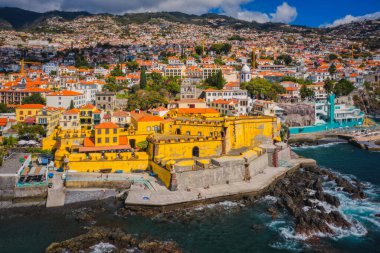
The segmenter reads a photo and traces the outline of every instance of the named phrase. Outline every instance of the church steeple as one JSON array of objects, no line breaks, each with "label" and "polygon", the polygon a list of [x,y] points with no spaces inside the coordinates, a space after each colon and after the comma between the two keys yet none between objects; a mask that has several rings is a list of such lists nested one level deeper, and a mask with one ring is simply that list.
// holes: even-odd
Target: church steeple
[{"label": "church steeple", "polygon": [[244,82],[249,82],[252,78],[252,74],[250,68],[246,65],[244,65],[241,71],[240,81],[241,83]]}]

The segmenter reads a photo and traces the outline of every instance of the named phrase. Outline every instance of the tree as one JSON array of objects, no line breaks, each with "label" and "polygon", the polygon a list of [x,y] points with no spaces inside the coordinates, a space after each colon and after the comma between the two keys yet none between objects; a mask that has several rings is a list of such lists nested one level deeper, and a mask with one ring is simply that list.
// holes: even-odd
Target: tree
[{"label": "tree", "polygon": [[138,62],[134,61],[130,61],[126,63],[127,67],[130,71],[135,72],[137,69],[138,71],[139,66]]},{"label": "tree", "polygon": [[91,66],[89,64],[82,54],[77,54],[75,58],[75,67],[78,68],[87,68]]},{"label": "tree", "polygon": [[329,72],[331,76],[335,73],[336,73],[336,67],[334,63],[332,64],[331,64],[328,70],[328,72]]},{"label": "tree", "polygon": [[280,85],[276,83],[273,83],[263,78],[256,78],[254,79],[253,79],[249,82],[244,82],[241,84],[241,88],[247,90],[250,94],[256,98],[260,99],[264,99],[277,100],[278,95],[281,94],[285,93],[285,88],[284,88]]},{"label": "tree", "polygon": [[145,68],[143,68],[141,69],[140,78],[140,87],[141,89],[145,89],[147,85],[147,81],[146,76]]},{"label": "tree", "polygon": [[302,99],[309,98],[315,97],[314,96],[314,91],[306,86],[307,85],[303,84],[300,90],[300,94]]},{"label": "tree", "polygon": [[352,82],[349,81],[345,79],[342,79],[336,83],[334,87],[333,91],[336,95],[337,96],[346,96],[352,92],[355,88],[355,87]]},{"label": "tree", "polygon": [[114,77],[119,76],[124,76],[124,73],[123,73],[120,65],[119,62],[111,72],[110,75]]},{"label": "tree", "polygon": [[333,91],[334,87],[334,81],[333,81],[329,79],[328,79],[325,81],[324,88],[325,89],[327,93],[331,93]]},{"label": "tree", "polygon": [[195,51],[197,55],[203,55],[204,51],[203,53],[203,47],[199,45],[198,44],[195,48]]},{"label": "tree", "polygon": [[218,54],[223,54],[221,53],[228,54],[230,52],[232,47],[231,44],[227,43],[216,43],[211,46],[211,50],[216,52]]},{"label": "tree", "polygon": [[44,129],[41,125],[28,125],[20,123],[12,127],[14,129],[17,131],[19,138],[24,139],[22,138],[31,139],[36,139],[37,137],[46,135],[46,131]]},{"label": "tree", "polygon": [[144,140],[146,141],[142,141],[138,143],[137,144],[136,146],[142,151],[146,151],[148,147],[148,143],[149,145],[148,141]]},{"label": "tree", "polygon": [[42,96],[40,93],[33,93],[32,95],[24,98],[21,103],[24,104],[45,104],[46,102],[46,101]]},{"label": "tree", "polygon": [[284,61],[285,65],[290,65],[292,62],[292,57],[289,55],[285,55],[284,57]]},{"label": "tree", "polygon": [[339,57],[335,54],[329,54],[328,58],[329,58],[330,61],[332,61],[338,58]]},{"label": "tree", "polygon": [[287,55],[282,55],[278,56],[275,62],[276,65],[282,64],[289,65],[292,63],[292,58],[291,56],[286,54]]},{"label": "tree", "polygon": [[6,104],[2,103],[0,103],[0,113],[5,113],[9,112],[9,110]]},{"label": "tree", "polygon": [[164,105],[168,103],[167,98],[166,100],[165,94],[159,93],[161,92],[156,91],[142,90],[143,89],[139,90],[135,93],[130,95],[127,108],[129,110],[133,110],[138,109],[145,110],[156,107]]},{"label": "tree", "polygon": [[74,109],[74,101],[72,100],[71,99],[69,109],[72,110],[70,109]]},{"label": "tree", "polygon": [[211,86],[213,86],[217,88],[217,89],[221,89],[223,88],[226,81],[223,76],[223,74],[221,70],[219,70],[219,71],[212,75],[207,78],[206,77],[205,83]]}]

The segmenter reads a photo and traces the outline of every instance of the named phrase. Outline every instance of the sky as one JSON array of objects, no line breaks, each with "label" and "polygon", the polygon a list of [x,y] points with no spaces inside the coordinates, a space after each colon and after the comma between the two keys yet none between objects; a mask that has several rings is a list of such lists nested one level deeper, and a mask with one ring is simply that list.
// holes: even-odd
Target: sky
[{"label": "sky", "polygon": [[0,7],[16,7],[39,12],[43,12],[53,10],[78,11],[87,11],[93,13],[106,13],[121,14],[129,12],[139,12],[178,11],[191,14],[201,14],[212,12],[218,13],[249,21],[256,21],[261,23],[272,22],[276,22],[285,23],[315,27],[322,27],[335,26],[346,23],[359,20],[380,18],[380,0],[0,0]]}]

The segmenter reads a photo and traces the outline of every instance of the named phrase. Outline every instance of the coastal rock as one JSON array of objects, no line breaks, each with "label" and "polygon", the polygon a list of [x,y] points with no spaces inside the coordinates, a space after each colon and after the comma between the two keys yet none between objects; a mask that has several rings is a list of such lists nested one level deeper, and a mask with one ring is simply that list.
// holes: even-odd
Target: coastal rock
[{"label": "coastal rock", "polygon": [[[295,229],[296,233],[301,235],[312,236],[320,234],[333,235],[334,233],[331,227],[337,227],[343,229],[349,229],[351,225],[336,208],[340,206],[340,202],[338,198],[323,191],[323,183],[327,181],[335,181],[336,185],[346,192],[350,194],[351,198],[361,197],[364,196],[361,184],[357,183],[353,184],[345,178],[326,170],[316,167],[301,169],[288,175],[284,178],[280,180],[269,189],[269,194],[278,198],[276,206],[287,210],[295,219]],[[266,210],[270,213],[272,211]]]},{"label": "coastal rock", "polygon": [[47,253],[76,252],[90,252],[93,248],[108,246],[109,252],[144,252],[157,253],[161,252],[170,253],[178,253],[183,251],[173,242],[165,242],[154,240],[142,240],[131,235],[124,233],[121,229],[117,228],[94,227],[85,234],[79,236],[59,243],[53,243],[44,251]]}]

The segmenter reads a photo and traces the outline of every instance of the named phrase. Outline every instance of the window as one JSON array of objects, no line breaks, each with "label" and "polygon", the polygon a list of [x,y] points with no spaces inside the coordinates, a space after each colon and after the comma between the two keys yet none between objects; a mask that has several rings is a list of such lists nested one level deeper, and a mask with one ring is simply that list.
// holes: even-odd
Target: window
[{"label": "window", "polygon": [[116,134],[117,134],[117,129],[115,129],[117,128],[113,129],[113,133]]},{"label": "window", "polygon": [[31,115],[32,114],[31,111],[28,111],[28,115]]},{"label": "window", "polygon": [[113,142],[116,143],[117,143],[117,137],[113,137]]},{"label": "window", "polygon": [[109,134],[109,129],[106,129],[105,133],[108,134]]},{"label": "window", "polygon": [[186,135],[190,135],[190,131],[186,131]]},{"label": "window", "polygon": [[147,130],[148,133],[151,129],[148,125]]},{"label": "window", "polygon": [[106,137],[105,139],[105,143],[109,143],[109,137]]},{"label": "window", "polygon": [[96,142],[101,143],[101,138],[98,138],[98,141]]},{"label": "window", "polygon": [[203,135],[202,134],[199,130],[198,135],[199,136]]},{"label": "window", "polygon": [[98,129],[97,133],[100,134],[101,134],[101,129]]}]

